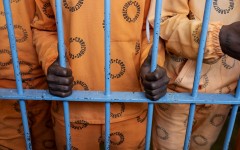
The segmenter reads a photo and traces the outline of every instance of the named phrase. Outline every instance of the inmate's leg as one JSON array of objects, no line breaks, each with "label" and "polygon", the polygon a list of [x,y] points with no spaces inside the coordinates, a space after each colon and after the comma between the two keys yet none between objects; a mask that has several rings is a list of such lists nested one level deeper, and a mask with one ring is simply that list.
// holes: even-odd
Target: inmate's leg
[{"label": "inmate's leg", "polygon": [[[101,125],[98,125],[90,124],[87,122],[83,120],[77,120],[71,119],[70,122],[70,128],[72,144],[72,149],[75,150],[98,150],[100,145],[99,138],[101,134]],[[53,126],[55,134],[56,143],[57,147],[58,150],[65,150],[66,148],[65,129],[64,120],[63,116],[61,116],[53,111],[60,102],[53,102],[52,112],[53,122]]]},{"label": "inmate's leg", "polygon": [[[0,149],[26,149],[24,134],[22,121],[20,109],[18,101],[12,100],[11,101],[1,100],[0,103]],[[31,134],[32,146],[34,150],[43,149],[48,149],[43,144],[45,140],[50,140],[54,143],[54,136],[52,128],[48,128],[44,123],[51,118],[51,114],[49,112],[50,103],[47,103],[43,101],[26,101],[28,116],[28,122]],[[38,80],[31,83],[24,83],[23,85],[25,88],[30,85],[36,88],[41,88],[45,87],[44,80],[39,78]],[[4,88],[15,88],[15,82],[3,81],[1,79],[0,84]],[[54,147],[49,149],[55,149]]]},{"label": "inmate's leg", "polygon": [[[147,114],[147,110],[144,110],[141,115],[138,116],[138,117],[122,121],[121,122],[111,123],[110,132],[110,149],[113,150],[144,150],[145,148],[145,140],[146,130]],[[106,126],[102,125],[102,135],[100,138],[101,142],[104,142],[105,132],[105,127]]]},{"label": "inmate's leg", "polygon": [[201,106],[196,109],[195,118],[196,122],[194,125],[193,130],[190,147],[191,150],[210,150],[211,147],[216,140],[221,130],[228,115],[230,109],[230,105],[199,105]]},{"label": "inmate's leg", "polygon": [[187,120],[189,109],[189,105],[187,104],[156,104],[155,107],[154,111],[153,128],[152,133],[153,149],[156,150],[178,150],[183,149],[184,142],[186,130]]}]

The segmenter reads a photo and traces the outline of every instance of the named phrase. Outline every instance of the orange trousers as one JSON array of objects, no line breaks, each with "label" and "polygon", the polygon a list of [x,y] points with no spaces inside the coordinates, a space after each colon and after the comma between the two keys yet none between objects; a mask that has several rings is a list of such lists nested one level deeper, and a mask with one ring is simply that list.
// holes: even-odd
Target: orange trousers
[{"label": "orange trousers", "polygon": [[[55,150],[56,146],[52,126],[51,114],[50,110],[51,104],[50,102],[42,101],[26,101],[28,121],[29,126],[31,135],[32,147],[33,150]],[[18,150],[22,150],[26,149],[26,147],[23,126],[20,108],[19,104],[17,100],[0,100],[0,150],[11,150],[9,149]],[[39,78],[32,81],[23,81],[23,88],[31,88],[42,89],[47,87],[45,82],[45,78]],[[0,88],[16,88],[16,85],[14,81],[4,80],[0,80]]]}]

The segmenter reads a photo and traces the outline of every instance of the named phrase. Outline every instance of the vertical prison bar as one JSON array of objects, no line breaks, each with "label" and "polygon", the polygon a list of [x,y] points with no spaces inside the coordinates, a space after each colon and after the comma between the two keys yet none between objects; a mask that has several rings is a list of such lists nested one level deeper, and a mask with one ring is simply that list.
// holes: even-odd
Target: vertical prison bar
[{"label": "vertical prison bar", "polygon": [[[15,35],[14,31],[14,27],[12,18],[12,14],[9,0],[5,0],[3,1],[5,14],[7,25],[9,41],[12,55],[15,79],[16,79],[17,90],[19,95],[22,95],[23,93],[22,81],[19,64],[16,43]],[[26,104],[24,100],[20,99],[19,102],[21,113],[25,137],[26,147],[27,150],[32,150],[31,139],[29,128],[27,115]]]},{"label": "vertical prison bar", "polygon": [[[105,53],[105,94],[106,96],[110,96],[111,91],[110,84],[110,56],[111,58],[110,51],[110,46],[111,48],[110,41],[110,36],[111,32],[110,27],[110,0],[104,0],[104,18],[105,28],[104,35],[104,39],[105,45],[104,43]],[[105,105],[105,150],[111,149],[110,148],[110,111],[110,102],[106,102]]]},{"label": "vertical prison bar", "polygon": [[[3,1],[5,14],[7,24],[8,34],[9,41],[12,54],[13,65],[14,69],[14,73],[16,81],[17,89],[19,95],[22,95],[23,93],[22,80],[19,65],[17,49],[15,35],[14,31],[14,27],[12,18],[12,14],[9,0],[5,0]],[[32,149],[31,138],[28,123],[27,112],[26,108],[26,104],[24,100],[20,99],[19,102],[20,107],[21,111],[23,125],[25,140],[26,144],[26,148],[27,150],[31,150]]]},{"label": "vertical prison bar", "polygon": [[[56,0],[56,21],[58,36],[58,42],[59,58],[59,62],[61,67],[66,67],[65,52],[64,35],[63,21],[62,16],[62,1],[60,0]],[[70,126],[69,109],[69,102],[65,101],[63,101],[64,115],[65,128],[66,140],[66,149],[69,150],[71,149],[71,139]]]},{"label": "vertical prison bar", "polygon": [[[200,39],[200,43],[198,51],[198,55],[196,67],[194,81],[193,86],[192,95],[194,98],[198,96],[198,88],[200,80],[201,74],[202,66],[204,51],[206,43],[208,29],[208,25],[209,23],[211,10],[212,4],[212,0],[206,0],[205,5],[204,15],[203,18],[202,29]],[[184,150],[187,150],[188,148],[191,136],[192,128],[194,117],[195,110],[196,104],[192,104],[191,102],[190,107],[190,111],[186,133],[184,145]]]},{"label": "vertical prison bar", "polygon": [[[236,118],[238,109],[238,105],[234,105],[232,109],[230,118],[228,127],[225,139],[224,144],[223,150],[228,150],[229,145],[232,133],[234,126],[234,125]],[[236,92],[235,96],[239,101],[240,95],[240,81],[239,79]]]},{"label": "vertical prison bar", "polygon": [[[159,42],[160,25],[161,19],[160,20],[162,8],[162,0],[156,0],[155,12],[154,29],[153,44],[152,48],[151,65],[151,72],[154,72],[157,67],[158,48]],[[146,142],[145,149],[150,149],[151,136],[152,128],[152,121],[153,117],[154,105],[153,103],[149,103],[148,106],[147,124],[146,135]]]}]

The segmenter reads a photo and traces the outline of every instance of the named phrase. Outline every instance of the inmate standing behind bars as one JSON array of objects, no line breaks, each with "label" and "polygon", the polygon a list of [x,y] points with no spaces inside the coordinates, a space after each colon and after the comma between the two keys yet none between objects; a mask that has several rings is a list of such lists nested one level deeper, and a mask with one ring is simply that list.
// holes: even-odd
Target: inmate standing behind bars
[{"label": "inmate standing behind bars", "polygon": [[[239,68],[240,50],[240,0],[213,0],[211,15],[206,44],[199,88],[199,92],[208,93],[234,93],[235,91],[240,72]],[[160,36],[166,41],[166,52],[167,50],[165,65],[168,75],[171,79],[168,88],[169,92],[191,92],[193,83],[196,62],[198,51],[200,36],[203,15],[204,11],[205,1],[193,0],[163,0],[163,7]],[[160,104],[155,107],[155,114],[153,132],[153,141],[154,149],[182,149],[184,142],[187,123],[188,119],[189,105],[185,104]],[[226,119],[230,109],[231,105],[216,105],[205,104],[201,105],[197,105],[195,115],[190,147],[190,149],[199,150],[208,150],[216,140]],[[152,25],[153,23],[154,14],[148,16]]]},{"label": "inmate standing behind bars", "polygon": [[[17,45],[18,55],[21,73],[23,84],[23,89],[46,89],[47,87],[46,79],[41,67],[38,62],[38,58],[35,49],[32,44],[32,33],[30,25],[34,17],[35,9],[35,5],[34,1],[15,0],[11,1],[11,5],[12,13]],[[42,101],[26,101],[27,107],[29,125],[31,134],[32,146],[33,150],[45,150],[49,149],[53,150],[56,149],[55,144],[54,138],[54,134],[52,128],[50,108],[50,103]],[[21,116],[20,109],[18,101],[14,100],[0,100],[0,149],[3,150],[7,149],[22,150],[26,149],[23,127]],[[3,5],[3,0],[0,3],[0,88],[16,88],[16,86],[10,48],[10,42],[9,44],[5,15]]]},{"label": "inmate standing behind bars", "polygon": [[[63,97],[70,95],[72,88],[78,90],[104,90],[104,0],[63,0],[63,9],[64,31],[68,62],[70,67],[65,69],[59,66],[58,59],[57,36],[55,22],[55,0],[36,0],[37,9],[34,23],[32,25],[34,28],[34,43],[37,48],[38,57],[48,79],[49,90],[51,94]],[[141,87],[139,81],[140,75],[146,92],[145,93],[148,98],[154,99],[158,99],[166,93],[166,87],[169,80],[164,69],[158,67],[154,73],[150,73],[150,65],[151,59],[148,55],[151,45],[146,39],[145,26],[145,20],[148,13],[150,1],[146,0],[138,1],[123,0],[119,1],[111,1],[111,84],[112,91],[141,91]],[[140,103],[113,103],[111,106],[111,140],[110,149],[144,149],[146,127],[147,105]],[[105,126],[104,125],[104,103],[70,102],[70,117],[71,127],[72,147],[76,149],[99,149],[99,144],[104,141]],[[65,147],[63,108],[62,102],[53,102],[52,111],[57,148],[61,150]],[[164,50],[162,46],[159,53],[159,65],[163,65],[164,57]]]}]

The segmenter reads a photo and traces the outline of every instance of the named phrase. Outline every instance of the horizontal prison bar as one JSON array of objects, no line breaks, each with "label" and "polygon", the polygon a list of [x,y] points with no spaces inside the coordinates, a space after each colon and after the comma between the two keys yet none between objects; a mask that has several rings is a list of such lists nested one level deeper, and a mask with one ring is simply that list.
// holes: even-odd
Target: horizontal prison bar
[{"label": "horizontal prison bar", "polygon": [[110,96],[105,96],[103,91],[73,91],[72,95],[68,97],[64,98],[57,97],[49,94],[50,93],[46,90],[31,90],[33,89],[24,90],[24,94],[20,95],[18,94],[16,89],[0,89],[0,99],[12,100],[13,99],[37,100],[43,100],[66,101],[70,101],[93,102],[121,102],[144,103],[153,103],[186,104],[192,103],[201,104],[235,104],[240,105],[240,100],[235,97],[231,94],[216,94],[200,93],[199,92],[198,97],[192,97],[190,93],[168,93],[158,101],[152,101],[146,98],[142,92],[112,92]]}]

